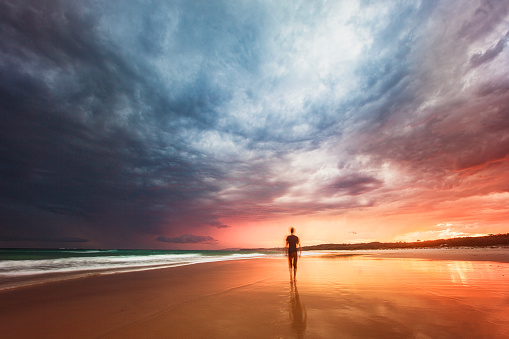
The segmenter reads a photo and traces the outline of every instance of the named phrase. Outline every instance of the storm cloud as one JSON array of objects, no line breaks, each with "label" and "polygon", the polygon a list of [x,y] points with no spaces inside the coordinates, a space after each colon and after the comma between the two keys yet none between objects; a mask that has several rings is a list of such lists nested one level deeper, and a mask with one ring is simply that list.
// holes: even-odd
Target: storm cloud
[{"label": "storm cloud", "polygon": [[509,109],[507,22],[509,7],[506,1],[427,1],[423,2],[309,1],[163,1],[27,1],[0,2],[0,241],[40,239],[47,233],[58,239],[89,239],[89,247],[151,247],[161,243],[209,243],[243,224],[237,220],[266,220],[287,216],[320,214],[335,215],[392,204],[399,206],[393,215],[425,198],[427,206],[439,206],[443,201],[508,193]]},{"label": "storm cloud", "polygon": [[160,236],[156,238],[157,241],[169,243],[186,244],[190,243],[195,244],[212,244],[217,242],[218,241],[209,236],[201,236],[189,234],[185,234],[178,237],[173,238],[169,238],[164,236]]}]

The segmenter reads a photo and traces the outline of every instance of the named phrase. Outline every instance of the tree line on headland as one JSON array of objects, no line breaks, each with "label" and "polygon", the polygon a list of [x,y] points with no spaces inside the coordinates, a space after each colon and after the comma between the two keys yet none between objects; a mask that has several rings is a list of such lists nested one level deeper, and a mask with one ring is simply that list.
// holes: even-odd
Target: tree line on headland
[{"label": "tree line on headland", "polygon": [[491,234],[487,236],[473,237],[465,237],[445,239],[411,242],[374,242],[366,243],[344,244],[325,244],[310,246],[303,246],[302,250],[364,250],[387,249],[423,248],[456,247],[484,247],[509,245],[509,233],[505,234]]}]

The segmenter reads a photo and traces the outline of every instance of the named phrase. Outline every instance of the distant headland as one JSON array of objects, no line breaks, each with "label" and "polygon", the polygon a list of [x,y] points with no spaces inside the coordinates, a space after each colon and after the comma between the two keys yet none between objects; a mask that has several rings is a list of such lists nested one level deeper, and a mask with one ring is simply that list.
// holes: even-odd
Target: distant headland
[{"label": "distant headland", "polygon": [[304,246],[302,250],[368,250],[391,249],[420,248],[460,247],[483,247],[509,245],[509,233],[505,234],[500,234],[476,237],[463,237],[444,239],[422,241],[410,242],[376,242],[347,244],[324,244],[312,246]]},{"label": "distant headland", "polygon": [[[505,234],[491,234],[487,236],[471,237],[462,237],[443,239],[422,241],[410,242],[374,242],[364,243],[324,244],[309,246],[303,246],[302,251],[321,250],[372,250],[395,249],[424,248],[435,248],[458,247],[479,247],[502,246],[509,246],[509,233]],[[258,248],[254,249],[242,249],[243,251],[262,250],[284,250],[281,248]]]}]

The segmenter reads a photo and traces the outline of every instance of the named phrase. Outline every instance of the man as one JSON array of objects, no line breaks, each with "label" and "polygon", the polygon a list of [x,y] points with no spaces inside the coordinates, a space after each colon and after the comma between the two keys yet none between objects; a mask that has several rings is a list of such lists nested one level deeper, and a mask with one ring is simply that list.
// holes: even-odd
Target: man
[{"label": "man", "polygon": [[[302,250],[299,238],[294,234],[295,230],[293,227],[290,229],[291,235],[287,235],[285,247],[285,251],[287,254],[289,262],[290,279],[292,280],[292,267],[293,269],[293,280],[296,280],[298,253],[301,254]],[[297,248],[298,245],[298,250]]]}]

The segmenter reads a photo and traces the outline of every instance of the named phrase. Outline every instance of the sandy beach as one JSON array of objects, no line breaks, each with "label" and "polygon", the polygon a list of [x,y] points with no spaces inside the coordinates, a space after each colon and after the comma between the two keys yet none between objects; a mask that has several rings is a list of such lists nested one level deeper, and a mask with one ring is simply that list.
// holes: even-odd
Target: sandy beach
[{"label": "sandy beach", "polygon": [[471,251],[431,250],[427,252],[367,251],[320,256],[304,255],[300,261],[297,283],[290,283],[285,257],[217,262],[146,271],[94,276],[0,291],[0,329],[4,338],[468,338],[509,338],[509,278],[508,249]]}]

